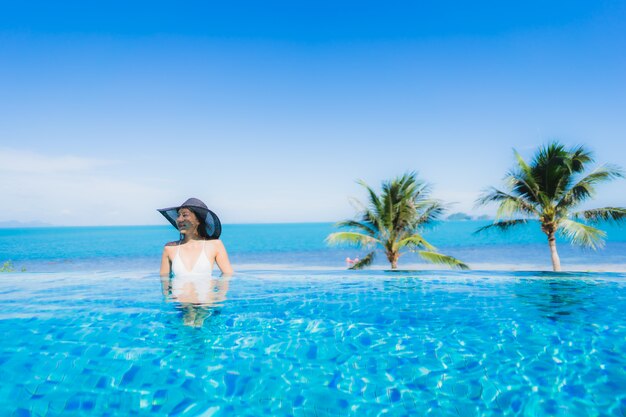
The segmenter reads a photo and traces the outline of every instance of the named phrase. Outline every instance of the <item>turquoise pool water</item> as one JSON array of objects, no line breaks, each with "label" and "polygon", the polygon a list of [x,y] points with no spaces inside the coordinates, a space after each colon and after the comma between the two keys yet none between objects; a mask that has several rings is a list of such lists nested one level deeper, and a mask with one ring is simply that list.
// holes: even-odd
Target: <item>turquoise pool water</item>
[{"label": "turquoise pool water", "polygon": [[221,294],[226,298],[209,306],[185,306],[163,295],[160,277],[138,273],[20,273],[0,275],[0,416],[260,416],[391,416],[414,415],[455,416],[626,415],[626,274],[568,274],[423,272],[419,273],[362,272],[256,271],[233,277]]}]

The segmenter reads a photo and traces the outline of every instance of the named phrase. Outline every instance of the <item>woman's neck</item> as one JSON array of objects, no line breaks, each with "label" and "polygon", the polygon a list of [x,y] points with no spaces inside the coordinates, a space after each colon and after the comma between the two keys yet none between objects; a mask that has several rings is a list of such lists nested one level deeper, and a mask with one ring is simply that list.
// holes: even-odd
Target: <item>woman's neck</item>
[{"label": "woman's neck", "polygon": [[183,244],[187,243],[191,241],[195,241],[204,240],[198,235],[190,236],[184,235],[181,240],[181,244]]}]

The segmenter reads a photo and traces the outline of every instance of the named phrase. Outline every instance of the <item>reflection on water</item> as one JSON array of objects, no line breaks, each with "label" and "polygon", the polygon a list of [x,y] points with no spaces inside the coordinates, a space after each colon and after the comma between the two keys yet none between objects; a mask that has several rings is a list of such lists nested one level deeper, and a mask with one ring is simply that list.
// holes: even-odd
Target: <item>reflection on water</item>
[{"label": "reflection on water", "polygon": [[161,277],[162,292],[165,297],[166,301],[177,303],[176,307],[182,314],[184,325],[194,327],[202,327],[207,318],[218,316],[221,312],[220,308],[226,299],[226,295],[229,289],[230,277],[185,277],[179,278]]},{"label": "reflection on water", "polygon": [[181,304],[176,308],[181,311],[184,325],[192,327],[203,327],[205,324],[205,320],[210,317],[217,317],[222,313],[218,306],[205,305],[199,304],[200,305],[190,304]]},{"label": "reflection on water", "polygon": [[529,280],[525,279],[520,281],[520,285],[515,286],[515,295],[526,305],[535,306],[540,313],[542,317],[554,322],[566,319],[569,320],[576,320],[576,316],[585,315],[589,309],[594,307],[596,297],[595,293],[597,285],[592,280],[582,280],[574,278],[569,279],[565,278],[553,279],[535,279]]}]

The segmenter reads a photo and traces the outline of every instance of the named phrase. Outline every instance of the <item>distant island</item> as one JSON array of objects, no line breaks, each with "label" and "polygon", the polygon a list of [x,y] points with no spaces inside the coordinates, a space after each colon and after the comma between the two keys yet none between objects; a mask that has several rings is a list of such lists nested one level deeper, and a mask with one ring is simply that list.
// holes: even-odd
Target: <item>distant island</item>
[{"label": "distant island", "polygon": [[8,221],[0,221],[0,228],[17,228],[40,227],[49,227],[54,225],[47,223],[39,221],[22,222],[14,220]]},{"label": "distant island", "polygon": [[491,217],[487,215],[473,216],[466,213],[461,212],[457,212],[452,214],[451,214],[446,217],[446,220],[457,221],[483,220],[489,220],[493,219]]}]

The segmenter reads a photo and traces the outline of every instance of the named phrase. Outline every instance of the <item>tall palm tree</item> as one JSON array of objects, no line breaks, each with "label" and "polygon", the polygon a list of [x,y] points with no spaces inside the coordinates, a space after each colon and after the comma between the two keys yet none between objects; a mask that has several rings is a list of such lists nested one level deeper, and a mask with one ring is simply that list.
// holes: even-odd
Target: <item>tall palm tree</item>
[{"label": "tall palm tree", "polygon": [[482,205],[495,202],[499,204],[496,220],[493,224],[480,228],[477,232],[491,228],[503,230],[525,223],[533,218],[540,222],[542,231],[547,235],[554,271],[560,271],[561,267],[556,245],[556,232],[560,233],[574,244],[590,248],[595,250],[603,246],[606,233],[590,225],[602,221],[613,221],[618,222],[626,219],[626,207],[610,207],[573,211],[579,205],[595,195],[595,185],[624,176],[618,167],[607,165],[601,166],[586,174],[587,165],[594,162],[592,153],[582,146],[567,149],[561,144],[555,141],[539,149],[530,163],[526,163],[520,155],[514,150],[518,165],[505,176],[507,191],[502,191],[493,187],[484,192],[476,203]]},{"label": "tall palm tree", "polygon": [[404,249],[416,252],[424,259],[430,262],[442,264],[461,269],[470,269],[467,265],[455,258],[438,253],[435,248],[422,237],[420,230],[423,226],[437,220],[445,209],[440,202],[429,198],[430,187],[422,181],[418,180],[416,173],[407,173],[402,176],[383,183],[380,195],[362,181],[358,183],[367,189],[369,196],[369,208],[355,200],[358,207],[360,220],[348,220],[337,223],[337,227],[351,229],[330,234],[326,240],[328,244],[353,243],[361,247],[369,247],[373,250],[350,269],[360,269],[371,264],[375,254],[375,247],[381,247],[394,270]]}]

